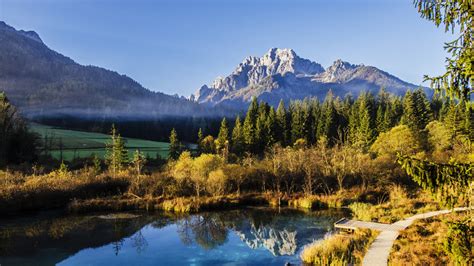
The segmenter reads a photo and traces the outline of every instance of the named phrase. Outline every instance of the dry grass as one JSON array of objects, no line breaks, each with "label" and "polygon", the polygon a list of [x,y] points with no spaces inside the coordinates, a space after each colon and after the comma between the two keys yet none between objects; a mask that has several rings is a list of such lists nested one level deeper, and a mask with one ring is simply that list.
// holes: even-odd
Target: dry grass
[{"label": "dry grass", "polygon": [[97,176],[85,171],[75,173],[55,171],[46,175],[35,175],[27,176],[19,174],[5,174],[5,172],[0,174],[0,213],[12,213],[22,211],[64,207],[74,199],[89,198],[113,195],[126,190],[130,183],[123,177],[112,178],[105,175],[101,175]]},{"label": "dry grass", "polygon": [[369,246],[379,233],[372,230],[365,229],[363,230],[356,230],[353,234],[339,233],[320,241],[307,245],[299,256],[305,264],[316,265],[337,265],[360,264]]},{"label": "dry grass", "polygon": [[434,201],[426,192],[420,192],[410,197],[406,191],[401,186],[392,186],[390,189],[389,200],[380,204],[375,205],[368,203],[355,202],[349,205],[355,219],[366,221],[372,221],[384,223],[392,223],[417,214],[437,210],[439,209],[439,204]]},{"label": "dry grass", "polygon": [[[453,262],[443,248],[443,242],[448,231],[448,226],[445,221],[459,221],[465,219],[470,213],[465,212],[463,213],[454,213],[416,221],[409,227],[403,231],[393,245],[389,260],[389,265],[458,265],[454,262]],[[474,244],[474,239],[470,239],[473,246]]]}]

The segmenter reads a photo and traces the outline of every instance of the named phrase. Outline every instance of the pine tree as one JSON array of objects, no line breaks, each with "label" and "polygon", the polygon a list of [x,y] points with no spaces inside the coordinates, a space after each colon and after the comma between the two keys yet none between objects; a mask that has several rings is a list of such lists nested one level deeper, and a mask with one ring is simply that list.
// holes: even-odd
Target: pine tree
[{"label": "pine tree", "polygon": [[319,124],[318,122],[318,133],[317,135],[321,137],[325,137],[329,140],[333,139],[337,134],[336,112],[334,104],[334,98],[331,90],[327,94],[325,99],[322,105],[321,112],[321,119]]},{"label": "pine tree", "polygon": [[258,106],[257,99],[254,97],[251,102],[248,109],[244,122],[243,129],[243,134],[245,142],[246,147],[246,151],[247,150],[251,152],[255,152],[256,148],[257,141],[256,130],[256,124],[258,113]]},{"label": "pine tree", "polygon": [[125,144],[123,140],[120,135],[117,131],[114,125],[112,125],[111,134],[111,142],[107,144],[106,149],[106,159],[109,169],[112,173],[115,178],[117,173],[121,171],[126,163],[128,163],[128,152],[125,148]]},{"label": "pine tree", "polygon": [[173,128],[171,131],[169,139],[170,142],[169,147],[169,159],[174,160],[178,159],[178,158],[181,153],[181,144],[178,138],[178,136],[176,130]]},{"label": "pine tree", "polygon": [[265,148],[265,146],[268,140],[268,136],[266,134],[266,128],[267,118],[269,107],[269,105],[265,103],[261,102],[259,106],[259,107],[255,130],[256,138],[255,153],[259,154],[263,152]]},{"label": "pine tree", "polygon": [[217,139],[216,140],[216,149],[217,153],[224,155],[228,154],[229,144],[229,131],[227,123],[226,118],[222,118],[221,124]]},{"label": "pine tree", "polygon": [[292,113],[291,120],[291,142],[293,145],[295,141],[299,139],[304,137],[303,126],[304,128],[304,119],[302,110],[300,102],[294,102],[290,105],[291,111],[292,109],[291,115]]},{"label": "pine tree", "polygon": [[199,128],[197,142],[197,154],[199,155],[203,152],[203,148],[202,146],[204,137],[203,135],[202,128]]},{"label": "pine tree", "polygon": [[241,117],[237,116],[234,127],[232,133],[232,152],[238,155],[242,155],[245,149],[245,141],[243,133],[243,130],[240,118]]},{"label": "pine tree", "polygon": [[283,145],[281,146],[286,146],[288,145],[289,135],[289,128],[286,109],[285,108],[283,100],[281,100],[278,106],[276,113],[276,139]]},{"label": "pine tree", "polygon": [[376,119],[376,123],[375,121],[376,126],[377,134],[379,134],[388,130],[388,127],[386,119],[386,111],[384,111],[383,107],[380,103],[377,108]]},{"label": "pine tree", "polygon": [[277,129],[276,114],[274,107],[270,107],[267,118],[265,126],[266,131],[265,134],[267,136],[266,139],[265,147],[272,147],[277,141],[277,137],[276,133]]}]

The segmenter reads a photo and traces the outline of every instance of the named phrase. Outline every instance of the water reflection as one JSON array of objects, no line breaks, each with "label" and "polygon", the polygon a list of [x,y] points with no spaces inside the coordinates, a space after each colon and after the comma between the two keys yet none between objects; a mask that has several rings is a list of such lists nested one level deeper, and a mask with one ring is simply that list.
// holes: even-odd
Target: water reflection
[{"label": "water reflection", "polygon": [[[219,264],[243,259],[250,264],[282,262],[277,258],[281,256],[286,259],[296,259],[300,248],[314,239],[320,238],[331,229],[333,222],[344,215],[340,211],[306,212],[290,209],[248,208],[246,209],[182,216],[164,213],[154,214],[142,214],[138,217],[114,219],[103,219],[96,215],[74,216],[64,216],[50,213],[34,217],[0,220],[0,265],[49,265],[58,263],[67,264],[105,264],[117,260],[115,264],[146,264],[150,259],[175,264]],[[216,254],[224,254],[226,260],[216,260]]]}]

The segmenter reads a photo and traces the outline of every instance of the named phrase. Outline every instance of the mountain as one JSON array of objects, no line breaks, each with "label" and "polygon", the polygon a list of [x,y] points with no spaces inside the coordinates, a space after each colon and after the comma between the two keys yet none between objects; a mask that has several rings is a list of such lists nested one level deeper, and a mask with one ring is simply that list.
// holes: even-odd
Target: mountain
[{"label": "mountain", "polygon": [[213,106],[220,105],[238,108],[245,108],[252,97],[256,97],[273,105],[277,105],[280,100],[288,101],[313,96],[323,99],[330,89],[336,96],[344,97],[347,93],[357,97],[361,91],[368,91],[376,93],[382,86],[389,92],[399,95],[405,94],[406,90],[418,88],[419,86],[406,82],[373,66],[354,65],[339,59],[326,69],[317,63],[300,57],[291,49],[272,48],[262,57],[248,57],[226,78],[218,77],[211,86],[204,85],[198,90],[194,99],[199,103]]},{"label": "mountain", "polygon": [[131,78],[100,67],[80,65],[69,58],[48,48],[37,33],[33,31],[18,30],[0,21],[0,91],[5,91],[10,100],[28,117],[35,117],[65,115],[93,117],[150,117],[174,115],[202,115],[206,114],[206,108],[186,99],[150,91]]}]

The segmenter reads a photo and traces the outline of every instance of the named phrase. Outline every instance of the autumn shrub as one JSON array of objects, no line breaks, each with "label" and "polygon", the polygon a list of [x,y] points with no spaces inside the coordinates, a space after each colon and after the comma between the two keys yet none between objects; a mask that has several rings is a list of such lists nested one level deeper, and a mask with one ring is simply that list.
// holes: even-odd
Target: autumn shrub
[{"label": "autumn shrub", "polygon": [[303,251],[301,252],[300,257],[305,264],[316,265],[349,265],[360,264],[368,247],[376,237],[378,233],[374,231],[366,229],[362,229],[360,230],[356,230],[353,234],[337,233],[323,240],[315,242],[304,247]]},{"label": "autumn shrub", "polygon": [[228,189],[228,184],[229,184],[227,175],[226,175],[222,169],[218,169],[209,173],[206,186],[207,190],[210,194],[214,196],[218,196],[222,195],[226,193]]}]

